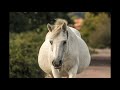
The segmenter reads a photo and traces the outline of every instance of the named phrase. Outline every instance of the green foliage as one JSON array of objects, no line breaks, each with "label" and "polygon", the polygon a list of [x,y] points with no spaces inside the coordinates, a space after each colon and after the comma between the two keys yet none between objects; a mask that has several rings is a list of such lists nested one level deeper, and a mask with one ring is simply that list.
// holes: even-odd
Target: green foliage
[{"label": "green foliage", "polygon": [[20,12],[10,12],[10,32],[15,32],[26,31],[30,29],[30,27],[28,23],[28,18],[24,16],[24,14]]},{"label": "green foliage", "polygon": [[90,12],[93,13],[95,15],[97,15],[101,13],[105,13],[106,14],[110,17],[111,17],[111,12]]},{"label": "green foliage", "polygon": [[47,29],[46,27],[47,23],[52,23],[54,22],[56,18],[60,18],[67,19],[70,24],[71,20],[67,15],[68,12],[10,12],[10,17],[9,15],[10,21],[9,20],[10,26],[9,31],[10,38],[9,45],[10,61],[9,70],[10,78],[41,78],[45,76],[44,72],[41,70],[38,64],[38,53],[39,49],[43,42],[45,38],[46,32],[47,34]]},{"label": "green foliage", "polygon": [[43,25],[51,22],[52,23],[56,18],[60,18],[67,19],[70,24],[71,22],[71,20],[67,15],[68,12],[10,12],[10,32],[19,32],[17,33],[21,32],[33,30],[39,27],[39,25]]},{"label": "green foliage", "polygon": [[84,25],[81,30],[80,29],[82,35],[84,39],[88,44],[90,46],[96,48],[101,48],[110,47],[111,43],[111,19],[106,13],[102,12],[103,13],[98,13],[98,15],[95,15],[92,13],[87,12],[85,15]]},{"label": "green foliage", "polygon": [[[47,32],[47,28],[44,27],[46,26],[42,26],[37,29],[33,31],[26,32],[22,32],[18,34],[19,33],[11,33],[10,31],[9,35],[10,33],[10,43],[9,41],[10,45],[9,47],[10,51],[10,64],[9,68],[10,72],[10,78],[41,78],[45,76],[44,72],[41,70],[38,64],[38,55],[39,49],[43,42],[46,34]],[[44,30],[40,31],[41,27]]]}]

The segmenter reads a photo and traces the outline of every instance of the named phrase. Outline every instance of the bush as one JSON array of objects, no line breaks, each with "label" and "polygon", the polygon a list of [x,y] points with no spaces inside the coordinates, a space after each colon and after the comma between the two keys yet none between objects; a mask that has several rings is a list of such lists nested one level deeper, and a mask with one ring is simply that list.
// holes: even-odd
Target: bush
[{"label": "bush", "polygon": [[[10,43],[9,41],[10,45],[9,44],[10,52],[10,64],[9,68],[10,74],[10,78],[41,78],[45,76],[44,72],[41,70],[38,64],[38,55],[39,49],[43,42],[46,34],[47,32],[47,28],[46,30],[45,26],[39,26],[41,27],[33,31],[18,33],[20,34],[16,33],[9,33],[10,35]],[[39,29],[43,28],[43,30],[42,31]]]},{"label": "bush", "polygon": [[87,42],[89,46],[96,48],[102,48],[111,47],[111,19],[107,14],[103,12],[98,14],[98,15],[95,16],[94,14],[87,12],[85,15],[84,25],[81,29],[81,33],[83,37],[83,39]]}]

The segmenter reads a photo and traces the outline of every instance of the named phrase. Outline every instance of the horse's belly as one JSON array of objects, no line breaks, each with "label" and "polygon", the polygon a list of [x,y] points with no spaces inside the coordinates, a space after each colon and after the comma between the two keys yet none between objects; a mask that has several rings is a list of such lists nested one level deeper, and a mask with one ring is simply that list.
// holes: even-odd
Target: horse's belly
[{"label": "horse's belly", "polygon": [[46,73],[51,73],[51,69],[49,65],[47,64],[46,63],[46,62],[41,61],[43,62],[39,61],[39,65],[42,70]]},{"label": "horse's belly", "polygon": [[89,55],[87,56],[85,57],[87,58],[80,60],[77,73],[78,75],[80,73],[88,67],[90,63],[90,56]]},{"label": "horse's belly", "polygon": [[44,72],[49,73],[51,72],[51,68],[48,60],[48,46],[47,48],[45,43],[44,42],[40,49],[38,57],[38,63],[40,67]]}]

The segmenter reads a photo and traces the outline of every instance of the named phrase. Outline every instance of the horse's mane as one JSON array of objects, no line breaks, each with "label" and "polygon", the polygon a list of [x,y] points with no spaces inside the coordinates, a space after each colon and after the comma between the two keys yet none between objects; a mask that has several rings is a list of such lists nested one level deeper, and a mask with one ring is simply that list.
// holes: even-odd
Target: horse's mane
[{"label": "horse's mane", "polygon": [[63,25],[66,25],[67,27],[67,21],[63,19],[56,19],[56,21],[53,26],[54,27],[52,31],[52,37],[54,37],[59,34],[63,27]]},{"label": "horse's mane", "polygon": [[55,25],[61,25],[66,24],[67,26],[67,21],[63,19],[56,19]]}]

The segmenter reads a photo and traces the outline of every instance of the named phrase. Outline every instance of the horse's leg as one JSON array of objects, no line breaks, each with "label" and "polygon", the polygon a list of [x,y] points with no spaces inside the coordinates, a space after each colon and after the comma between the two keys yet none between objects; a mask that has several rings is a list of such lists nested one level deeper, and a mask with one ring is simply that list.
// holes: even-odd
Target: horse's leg
[{"label": "horse's leg", "polygon": [[45,78],[52,78],[54,77],[50,74],[47,74]]},{"label": "horse's leg", "polygon": [[53,66],[51,66],[52,72],[54,78],[61,78],[59,71],[56,69],[55,70]]},{"label": "horse's leg", "polygon": [[53,75],[54,74],[51,74],[51,78],[54,78]]},{"label": "horse's leg", "polygon": [[69,74],[69,78],[76,78],[77,71],[78,69],[78,65],[76,65],[67,73]]}]

